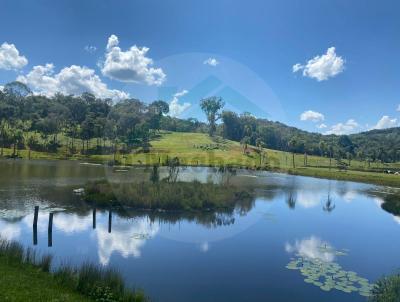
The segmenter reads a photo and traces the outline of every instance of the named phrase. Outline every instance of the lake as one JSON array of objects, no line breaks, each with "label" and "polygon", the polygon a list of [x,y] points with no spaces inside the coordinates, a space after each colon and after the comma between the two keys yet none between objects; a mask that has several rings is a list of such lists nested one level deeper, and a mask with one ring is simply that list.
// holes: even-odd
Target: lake
[{"label": "lake", "polygon": [[[384,193],[387,188],[350,182],[319,179],[265,172],[241,171],[229,181],[242,186],[250,186],[256,188],[256,198],[251,206],[237,209],[231,213],[215,213],[149,212],[124,209],[110,211],[90,208],[71,191],[84,185],[87,181],[106,178],[112,182],[147,180],[150,172],[142,168],[121,169],[69,161],[38,161],[8,160],[0,162],[0,233],[3,238],[16,240],[43,253],[54,254],[56,266],[63,263],[76,264],[88,261],[118,268],[130,286],[143,289],[152,301],[275,301],[367,301],[361,294],[366,287],[384,274],[390,274],[400,267],[400,219],[381,209]],[[221,181],[220,176],[211,168],[185,168],[178,177],[183,180]],[[36,239],[32,230],[33,214],[36,204],[40,207]],[[48,224],[50,211],[54,213],[52,234],[49,239]]]}]

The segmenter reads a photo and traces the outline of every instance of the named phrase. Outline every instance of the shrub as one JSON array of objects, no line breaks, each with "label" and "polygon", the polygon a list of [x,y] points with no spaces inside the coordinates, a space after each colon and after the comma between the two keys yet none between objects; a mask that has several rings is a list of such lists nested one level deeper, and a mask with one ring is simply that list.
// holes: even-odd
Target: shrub
[{"label": "shrub", "polygon": [[6,258],[10,262],[22,264],[28,264],[33,265],[39,268],[45,272],[49,272],[51,266],[52,260],[52,256],[48,254],[38,256],[34,249],[29,248],[25,249],[20,243],[14,241],[10,241],[0,238],[0,256]]},{"label": "shrub", "polygon": [[390,276],[385,276],[378,280],[376,283],[371,296],[369,300],[371,302],[400,302],[400,273],[395,274]]},{"label": "shrub", "polygon": [[232,209],[239,205],[239,206],[253,202],[253,194],[247,190],[243,190],[231,185],[219,185],[211,183],[200,183],[199,181],[187,182],[178,181],[171,183],[163,180],[157,183],[150,183],[146,182],[126,184],[127,183],[116,183],[111,184],[105,181],[90,183],[86,186],[84,198],[86,201],[94,203],[99,206],[107,206],[117,204],[143,209],[185,210],[207,210]]}]

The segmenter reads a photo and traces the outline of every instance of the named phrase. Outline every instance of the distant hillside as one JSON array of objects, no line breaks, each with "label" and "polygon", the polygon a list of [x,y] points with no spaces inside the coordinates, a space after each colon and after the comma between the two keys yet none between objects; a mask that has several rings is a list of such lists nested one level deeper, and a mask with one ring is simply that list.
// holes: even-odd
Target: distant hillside
[{"label": "distant hillside", "polygon": [[[380,130],[373,130],[355,134],[347,135],[324,135],[319,133],[306,131],[277,122],[271,121],[264,119],[258,119],[251,115],[247,114],[243,114],[239,115],[233,112],[227,111],[222,112],[222,120],[217,129],[217,134],[223,137],[234,141],[256,145],[258,138],[267,148],[284,151],[293,151],[297,153],[303,153],[344,158],[355,158],[365,161],[372,161],[395,162],[400,160],[400,127]],[[194,119],[183,120],[178,118],[164,117],[161,123],[161,128],[164,130],[182,132],[207,132],[207,125]]]},{"label": "distant hillside", "polygon": [[377,159],[381,160],[385,162],[390,161],[398,161],[400,158],[400,127],[396,127],[394,128],[385,129],[379,130],[373,130],[356,134],[350,135],[350,139],[360,151],[369,156],[372,160]]},{"label": "distant hillside", "polygon": [[[125,153],[139,147],[148,148],[148,142],[159,129],[177,132],[198,133],[214,132],[218,135],[245,145],[264,146],[271,149],[317,155],[340,159],[357,159],[370,162],[393,162],[400,161],[400,128],[376,130],[350,135],[324,135],[305,131],[277,122],[256,118],[249,113],[239,114],[229,111],[222,111],[223,105],[210,115],[215,118],[211,127],[207,124],[191,118],[185,120],[169,116],[169,104],[163,101],[155,101],[149,104],[135,99],[128,99],[115,103],[107,99],[100,99],[86,92],[80,96],[67,96],[60,94],[50,97],[33,94],[25,84],[18,82],[13,82],[5,85],[0,94],[0,156],[4,148],[13,148],[13,156],[17,156],[17,149],[28,149],[34,151],[56,152],[60,146],[59,138],[63,135],[68,141],[66,152],[72,155],[77,152],[77,140],[81,146],[82,154],[96,153],[100,151],[115,152],[119,149]],[[93,140],[96,142],[94,146],[89,143]],[[111,143],[107,148],[106,142]],[[210,104],[214,101],[211,97]]]},{"label": "distant hillside", "polygon": [[321,155],[325,155],[340,158],[356,158],[367,161],[373,161],[394,162],[400,160],[400,127],[380,130],[373,130],[356,134],[348,135],[323,135],[319,133],[313,133],[291,127],[279,122],[275,122],[264,119],[258,119],[248,114],[239,115],[232,112],[226,111],[221,114],[223,122],[219,127],[219,133],[225,138],[237,141],[248,141],[252,144],[257,145],[257,140],[264,143],[266,147],[273,149],[287,151],[293,151],[297,153],[302,153],[306,152],[310,154]]},{"label": "distant hillside", "polygon": [[[222,123],[218,125],[217,133],[225,138],[239,142],[247,142],[253,145],[257,145],[257,139],[261,140],[267,148],[284,151],[293,151],[297,153],[304,153],[344,158],[355,158],[365,161],[372,161],[395,162],[400,160],[400,127],[380,130],[373,130],[355,134],[347,135],[325,135],[318,133],[305,131],[297,128],[286,125],[280,122],[258,119],[251,115],[247,114],[243,114],[239,115],[233,112],[227,111],[222,112]],[[206,132],[208,128],[206,124],[193,119],[184,120],[176,118],[164,117],[161,123],[161,128],[165,130],[183,132]],[[294,140],[294,145],[288,143]]]}]

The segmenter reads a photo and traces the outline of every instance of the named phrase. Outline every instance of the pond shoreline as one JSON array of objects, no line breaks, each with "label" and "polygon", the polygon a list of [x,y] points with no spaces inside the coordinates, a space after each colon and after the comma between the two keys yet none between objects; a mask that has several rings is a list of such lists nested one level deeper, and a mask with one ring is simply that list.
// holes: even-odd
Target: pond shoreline
[{"label": "pond shoreline", "polygon": [[[179,187],[179,180],[189,183],[194,179],[202,183],[229,185],[254,192],[255,199],[248,206],[216,212],[211,208],[204,207],[199,210],[150,210],[146,207],[99,207],[83,201],[81,197],[73,194],[73,189],[84,188],[86,183],[107,180],[116,191],[123,186],[140,188],[143,181],[153,185],[164,181],[168,182],[171,166],[159,167],[159,177],[155,177],[154,168],[116,167],[68,161],[17,161],[0,161],[2,169],[0,195],[3,204],[0,222],[1,234],[9,240],[14,240],[43,254],[53,254],[55,271],[67,260],[71,266],[79,267],[87,261],[98,265],[114,267],[119,270],[127,286],[143,290],[150,299],[181,302],[192,301],[201,302],[196,284],[203,284],[211,300],[239,302],[249,298],[255,301],[265,298],[269,300],[324,301],[336,302],[346,300],[362,302],[364,297],[358,293],[367,293],[365,284],[350,284],[355,275],[367,279],[371,285],[382,275],[388,275],[398,264],[397,257],[400,246],[397,240],[399,220],[381,209],[379,205],[386,200],[385,187],[267,172],[239,170],[230,172],[219,168],[186,168],[180,165],[178,177],[171,177],[169,185]],[[317,270],[316,262],[308,261],[310,271],[291,270],[286,267],[300,251],[302,257],[311,256],[340,265],[338,272],[346,272],[347,284],[341,284],[340,276],[325,284],[324,275]],[[383,267],[382,262],[369,260],[380,251],[387,265]],[[39,206],[37,231],[31,224],[35,219],[34,206]],[[228,290],[219,284],[222,277],[229,286]],[[196,200],[189,194],[184,194],[186,202]],[[321,280],[307,278],[320,275]],[[189,268],[193,278],[186,277]],[[237,282],[244,277],[248,282]],[[161,195],[169,189],[161,189]],[[228,264],[232,269],[227,273]],[[347,254],[342,259],[342,251]],[[382,195],[372,194],[381,191]]]},{"label": "pond shoreline", "polygon": [[117,271],[111,268],[104,268],[98,265],[88,263],[75,267],[64,264],[57,268],[52,267],[53,256],[50,254],[40,254],[31,248],[24,248],[21,244],[16,241],[5,240],[0,237],[0,269],[3,273],[0,284],[1,291],[0,296],[6,300],[13,299],[16,301],[24,301],[30,299],[44,301],[52,301],[61,297],[63,301],[102,301],[107,298],[113,301],[138,302],[142,302],[149,301],[141,291],[137,291],[127,288],[121,274]]},{"label": "pond shoreline", "polygon": [[[375,172],[369,172],[354,170],[348,170],[342,171],[335,168],[331,169],[311,166],[303,166],[292,169],[294,168],[258,167],[253,167],[242,165],[237,165],[228,163],[225,165],[209,165],[200,163],[196,165],[186,164],[181,167],[217,168],[227,166],[237,169],[252,171],[263,171],[275,173],[280,173],[284,174],[335,180],[342,181],[351,181],[361,183],[379,185],[400,188],[400,175],[394,175]],[[140,163],[130,164],[111,164],[108,162],[87,157],[73,158],[67,158],[47,157],[31,159],[23,158],[12,159],[10,158],[0,157],[0,160],[14,161],[15,160],[30,160],[37,161],[41,160],[48,161],[67,161],[78,162],[81,164],[107,166],[121,169],[132,168],[149,168],[154,166],[154,164],[144,164]],[[160,164],[160,167],[167,167],[163,164]]]}]

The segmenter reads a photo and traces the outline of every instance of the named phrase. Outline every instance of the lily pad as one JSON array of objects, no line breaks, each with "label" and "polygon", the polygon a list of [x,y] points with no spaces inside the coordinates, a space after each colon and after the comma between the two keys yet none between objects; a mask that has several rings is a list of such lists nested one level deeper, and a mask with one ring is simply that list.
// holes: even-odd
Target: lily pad
[{"label": "lily pad", "polygon": [[[291,261],[287,264],[286,268],[292,270],[298,270],[304,277],[304,282],[311,284],[318,287],[323,291],[328,291],[335,289],[347,293],[358,292],[360,295],[368,297],[370,294],[374,286],[365,278],[358,276],[356,272],[344,270],[338,263],[326,261],[316,258],[306,257],[303,255],[296,254],[297,258],[291,258]],[[320,251],[328,251],[338,256],[343,256],[347,255],[347,250],[335,251],[331,246],[321,246]]]}]

